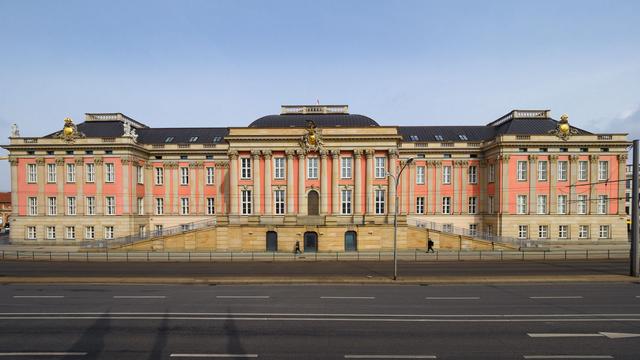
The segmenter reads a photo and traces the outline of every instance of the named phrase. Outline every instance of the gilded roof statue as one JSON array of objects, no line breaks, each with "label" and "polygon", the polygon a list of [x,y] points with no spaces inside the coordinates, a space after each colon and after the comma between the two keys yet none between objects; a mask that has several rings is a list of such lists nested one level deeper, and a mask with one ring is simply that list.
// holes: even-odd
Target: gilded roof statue
[{"label": "gilded roof statue", "polygon": [[561,140],[567,141],[571,135],[576,135],[579,133],[577,129],[571,127],[568,122],[568,118],[569,118],[567,114],[563,114],[560,121],[558,123],[556,129],[549,130],[549,133],[558,136]]},{"label": "gilded roof statue", "polygon": [[84,138],[85,134],[79,131],[71,118],[68,117],[64,119],[64,125],[62,130],[55,134],[55,137],[62,139],[68,142],[72,142],[79,138]]},{"label": "gilded roof statue", "polygon": [[312,121],[310,119],[307,123],[306,133],[300,143],[301,147],[306,151],[318,151],[324,147],[324,143],[319,132],[318,132],[316,124]]}]

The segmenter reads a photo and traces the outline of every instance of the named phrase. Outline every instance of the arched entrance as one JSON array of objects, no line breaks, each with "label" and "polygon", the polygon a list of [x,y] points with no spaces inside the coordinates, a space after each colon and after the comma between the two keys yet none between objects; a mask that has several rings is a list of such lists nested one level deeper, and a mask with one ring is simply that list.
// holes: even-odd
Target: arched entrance
[{"label": "arched entrance", "polygon": [[344,243],[345,251],[357,251],[357,233],[354,231],[346,231],[344,237]]},{"label": "arched entrance", "polygon": [[305,232],[304,235],[304,251],[305,253],[310,252],[314,253],[317,252],[318,246],[318,234],[315,232]]},{"label": "arched entrance", "polygon": [[266,251],[271,252],[277,252],[278,248],[277,237],[277,232],[273,231],[267,231],[266,236]]},{"label": "arched entrance", "polygon": [[310,190],[307,195],[307,205],[308,215],[319,215],[319,195],[317,191],[315,190]]}]

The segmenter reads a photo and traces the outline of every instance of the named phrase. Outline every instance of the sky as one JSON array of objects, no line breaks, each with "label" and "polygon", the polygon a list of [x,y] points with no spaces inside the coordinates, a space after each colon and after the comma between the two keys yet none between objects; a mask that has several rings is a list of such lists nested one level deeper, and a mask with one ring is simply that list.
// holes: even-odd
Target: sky
[{"label": "sky", "polygon": [[[41,136],[62,128],[64,118],[69,116],[79,123],[87,112],[121,112],[152,127],[199,126],[243,126],[264,115],[279,113],[281,104],[349,104],[350,112],[367,115],[384,125],[483,125],[514,109],[551,109],[553,118],[567,112],[572,125],[594,132],[629,132],[632,139],[640,135],[640,1],[379,1],[375,0],[305,1],[230,0],[226,1],[67,1],[0,0],[0,137],[9,136],[10,123],[17,123],[23,136]],[[0,162],[0,191],[10,191],[9,168],[6,161]]]}]

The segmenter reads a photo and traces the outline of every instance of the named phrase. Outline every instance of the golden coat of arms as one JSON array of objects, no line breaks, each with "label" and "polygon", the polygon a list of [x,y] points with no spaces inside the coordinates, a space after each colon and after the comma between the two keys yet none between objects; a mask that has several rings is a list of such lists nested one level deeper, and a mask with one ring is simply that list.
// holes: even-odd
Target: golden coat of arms
[{"label": "golden coat of arms", "polygon": [[68,117],[64,119],[64,125],[62,130],[58,132],[55,136],[68,142],[72,142],[79,138],[84,138],[85,134],[79,131],[71,118]]},{"label": "golden coat of arms", "polygon": [[320,133],[318,132],[316,124],[312,121],[310,119],[307,123],[307,132],[304,136],[300,143],[301,147],[307,151],[318,151],[323,148],[324,144],[321,137]]}]

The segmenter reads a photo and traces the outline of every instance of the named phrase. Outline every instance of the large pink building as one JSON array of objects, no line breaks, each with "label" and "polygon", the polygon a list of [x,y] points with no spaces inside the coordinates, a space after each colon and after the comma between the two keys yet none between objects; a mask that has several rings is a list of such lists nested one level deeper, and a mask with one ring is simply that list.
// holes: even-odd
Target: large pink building
[{"label": "large pink building", "polygon": [[[428,223],[446,231],[464,227],[469,233],[537,240],[626,240],[625,175],[628,141],[625,134],[595,134],[569,126],[567,119],[553,120],[548,110],[515,110],[483,126],[385,126],[366,116],[349,114],[347,106],[283,106],[281,114],[262,117],[244,126],[217,128],[152,128],[119,113],[87,114],[84,122],[76,125],[68,119],[61,131],[41,137],[11,137],[9,146],[12,182],[11,240],[16,243],[62,243],[111,239],[134,234],[146,237],[172,228],[207,222],[219,228],[215,249],[268,249],[268,237],[293,241],[316,237],[308,250],[370,249],[385,248],[397,196],[402,226]],[[396,174],[408,159],[413,159],[402,173],[397,192],[387,173]]]}]

